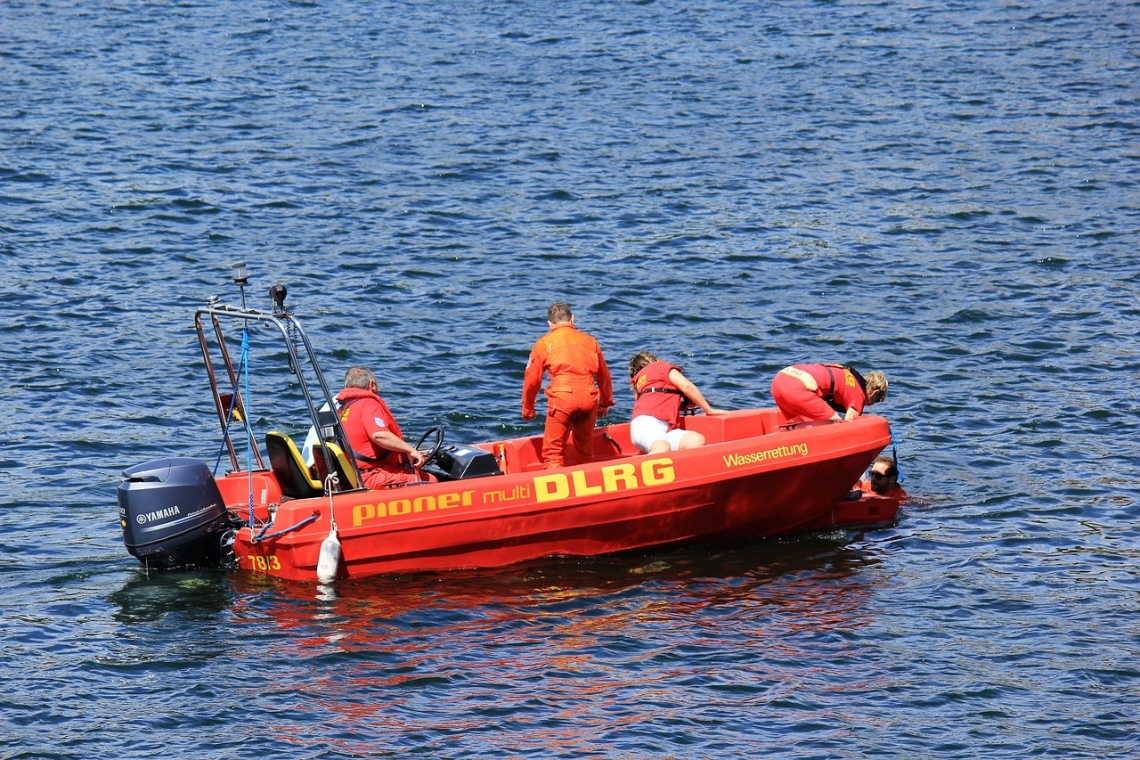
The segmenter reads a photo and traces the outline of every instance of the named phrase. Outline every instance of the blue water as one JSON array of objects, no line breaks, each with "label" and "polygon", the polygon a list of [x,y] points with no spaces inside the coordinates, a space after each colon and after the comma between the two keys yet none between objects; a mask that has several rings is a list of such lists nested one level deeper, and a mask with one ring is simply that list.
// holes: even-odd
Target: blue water
[{"label": "blue water", "polygon": [[[0,343],[5,379],[0,451],[0,758],[180,757],[648,757],[1140,757],[1140,507],[1137,502],[1140,164],[1140,4],[1133,2],[547,2],[74,2],[6,2],[0,10]],[[191,316],[212,294],[236,302],[229,264],[249,264],[251,305],[267,309],[266,288],[280,279],[333,379],[352,363],[369,364],[410,437],[441,421],[456,442],[537,432],[519,419],[522,367],[551,302],[565,299],[602,344],[619,379],[630,354],[647,347],[680,364],[717,407],[768,406],[771,375],[792,361],[839,360],[887,373],[892,391],[880,411],[895,427],[906,488],[918,497],[894,528],[583,560],[553,559],[504,570],[371,579],[327,588],[202,573],[148,576],[121,546],[114,492],[122,467],[172,453],[214,460],[219,440]],[[303,432],[305,421],[282,416],[272,395],[250,399],[256,423]],[[254,351],[253,370],[280,367],[282,355]]]}]

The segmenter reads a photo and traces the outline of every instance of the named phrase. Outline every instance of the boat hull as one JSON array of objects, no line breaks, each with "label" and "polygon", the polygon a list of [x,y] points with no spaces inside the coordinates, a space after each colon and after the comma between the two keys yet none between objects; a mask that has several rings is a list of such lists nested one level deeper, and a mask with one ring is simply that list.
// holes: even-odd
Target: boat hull
[{"label": "boat hull", "polygon": [[274,519],[270,529],[240,529],[233,547],[241,570],[297,580],[315,580],[320,546],[335,522],[343,556],[339,577],[356,578],[385,573],[502,566],[552,555],[588,556],[701,541],[713,542],[857,525],[864,516],[874,525],[893,521],[898,502],[843,506],[850,489],[874,457],[890,443],[889,425],[881,418],[868,415],[851,422],[789,428],[776,410],[741,410],[722,417],[686,417],[684,427],[701,431],[709,442],[704,447],[658,455],[639,455],[628,440],[628,424],[599,428],[595,442],[596,461],[545,471],[538,459],[540,436],[478,445],[499,457],[504,474],[380,491],[353,491],[309,499],[283,499],[273,472],[233,473],[217,481],[227,506],[241,517],[252,502],[256,520]]}]

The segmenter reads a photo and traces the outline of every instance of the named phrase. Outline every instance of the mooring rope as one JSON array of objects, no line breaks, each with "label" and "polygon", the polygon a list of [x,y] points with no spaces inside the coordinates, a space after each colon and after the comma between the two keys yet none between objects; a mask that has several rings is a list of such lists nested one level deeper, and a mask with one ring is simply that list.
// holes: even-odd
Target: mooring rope
[{"label": "mooring rope", "polygon": [[301,528],[318,519],[319,513],[314,511],[310,516],[290,527],[268,535],[263,535],[266,530],[273,525],[272,519],[263,527],[260,533],[252,538],[250,542],[255,543],[276,538]]}]

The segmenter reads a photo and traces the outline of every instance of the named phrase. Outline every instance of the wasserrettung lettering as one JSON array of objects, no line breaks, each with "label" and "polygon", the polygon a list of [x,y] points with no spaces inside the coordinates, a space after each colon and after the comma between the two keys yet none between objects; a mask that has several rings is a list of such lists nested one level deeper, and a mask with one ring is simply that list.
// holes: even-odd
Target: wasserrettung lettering
[{"label": "wasserrettung lettering", "polygon": [[808,446],[805,442],[790,446],[782,445],[774,448],[755,451],[743,454],[727,454],[723,458],[726,467],[737,467],[795,455],[802,456],[808,456]]}]

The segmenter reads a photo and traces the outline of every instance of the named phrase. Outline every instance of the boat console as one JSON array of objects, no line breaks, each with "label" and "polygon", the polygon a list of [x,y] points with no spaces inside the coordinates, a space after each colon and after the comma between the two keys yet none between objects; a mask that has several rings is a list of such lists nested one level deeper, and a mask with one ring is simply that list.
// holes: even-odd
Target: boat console
[{"label": "boat console", "polygon": [[495,457],[491,452],[478,448],[453,444],[442,445],[432,459],[420,469],[431,474],[441,481],[451,481],[497,475],[503,474]]}]

